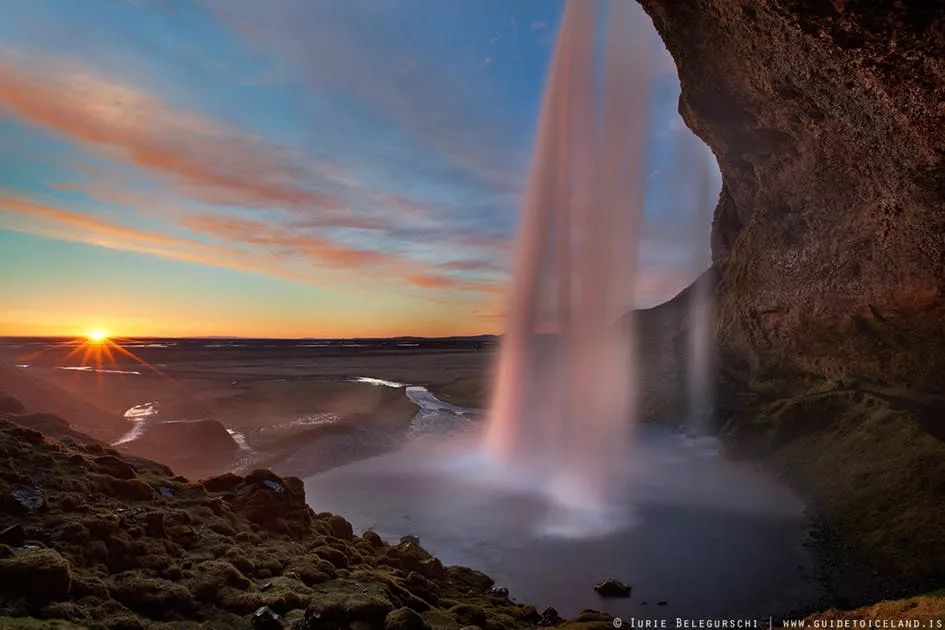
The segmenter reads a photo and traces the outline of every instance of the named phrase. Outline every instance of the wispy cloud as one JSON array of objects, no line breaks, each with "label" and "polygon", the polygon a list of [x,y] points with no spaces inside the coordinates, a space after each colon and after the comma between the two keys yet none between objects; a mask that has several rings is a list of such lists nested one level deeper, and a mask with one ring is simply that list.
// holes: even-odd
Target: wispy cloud
[{"label": "wispy cloud", "polygon": [[0,225],[4,229],[29,233],[45,237],[152,255],[164,258],[228,268],[286,275],[282,271],[272,268],[264,268],[247,262],[245,252],[236,249],[212,246],[198,241],[135,228],[46,204],[39,203],[14,195],[0,193]]},{"label": "wispy cloud", "polygon": [[[278,224],[214,215],[185,216],[180,223],[187,229],[230,242],[251,245],[256,249],[262,248],[275,258],[306,261],[320,268],[359,272],[377,280],[389,279],[427,289],[445,289],[482,292],[495,290],[493,284],[452,272],[472,271],[474,267],[464,268],[459,266],[426,264],[394,252],[373,250],[343,245],[312,232]],[[363,282],[363,274],[353,281]]]},{"label": "wispy cloud", "polygon": [[430,268],[406,257],[386,252],[347,247],[316,235],[255,221],[224,216],[202,215],[183,217],[182,223],[187,229],[213,238],[223,244],[211,244],[200,240],[137,228],[0,191],[0,228],[68,241],[146,254],[168,259],[265,274],[302,282],[324,284],[334,281],[350,281],[355,278],[346,274],[357,272],[358,284],[377,282],[399,282],[426,289],[443,289],[478,292],[494,292],[502,287],[498,284],[451,275],[452,267]]},{"label": "wispy cloud", "polygon": [[[469,176],[503,195],[517,194],[522,188],[527,145],[519,146],[510,138],[528,139],[507,115],[508,102],[503,102],[499,95],[471,82],[469,73],[474,67],[459,67],[421,49],[421,43],[403,35],[405,31],[397,25],[399,8],[378,3],[335,5],[290,0],[280,3],[278,12],[254,3],[213,0],[211,4],[220,19],[253,44],[278,55],[316,93],[332,92],[355,98],[359,104],[403,128]],[[481,66],[489,66],[495,59],[490,55],[481,58]]]},{"label": "wispy cloud", "polygon": [[219,215],[205,215],[184,216],[181,221],[182,225],[191,230],[234,242],[253,245],[267,249],[272,255],[305,258],[320,266],[331,268],[358,269],[372,265],[380,265],[390,262],[390,256],[385,253],[345,246],[316,234],[288,229],[281,226],[250,220]]},{"label": "wispy cloud", "polygon": [[53,131],[92,148],[101,149],[165,178],[185,194],[205,202],[257,207],[285,207],[304,210],[330,218],[335,223],[364,223],[363,219],[353,219],[343,199],[315,188],[311,183],[318,180],[318,167],[298,151],[269,143],[258,135],[230,127],[196,113],[175,107],[143,89],[99,75],[83,67],[60,61],[40,60],[8,53],[0,56],[0,107],[30,123]]}]

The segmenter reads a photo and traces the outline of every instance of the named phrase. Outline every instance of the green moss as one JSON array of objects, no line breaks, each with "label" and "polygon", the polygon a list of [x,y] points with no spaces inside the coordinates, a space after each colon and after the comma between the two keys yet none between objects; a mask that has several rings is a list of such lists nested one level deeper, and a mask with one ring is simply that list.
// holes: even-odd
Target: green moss
[{"label": "green moss", "polygon": [[112,591],[115,598],[130,609],[158,619],[172,617],[176,615],[186,615],[195,609],[194,598],[190,591],[183,586],[167,580],[134,573],[129,573],[116,577]]},{"label": "green moss", "polygon": [[945,621],[945,589],[921,595],[897,600],[885,600],[872,605],[845,611],[833,609],[810,616],[808,620],[873,619],[895,619],[906,618],[927,622],[932,620]]},{"label": "green moss", "polygon": [[71,622],[59,619],[51,619],[45,620],[28,617],[16,617],[0,616],[0,628],[12,630],[83,630],[88,626],[82,625],[78,625]]},{"label": "green moss", "polygon": [[[868,566],[875,575],[872,585],[862,585],[863,592],[856,594],[858,586],[840,585],[854,599],[873,589],[920,589],[945,582],[945,536],[941,527],[945,520],[945,442],[928,431],[921,416],[921,406],[885,393],[828,384],[784,399],[765,400],[741,412],[728,428],[736,443],[756,451],[760,448],[808,498],[824,524],[824,534],[858,569]],[[835,575],[840,583],[851,576]]]},{"label": "green moss", "polygon": [[17,597],[22,597],[31,602],[45,602],[64,599],[69,595],[72,580],[69,562],[53,549],[23,549],[17,551],[10,557],[0,559],[0,581],[4,586],[5,594]]}]

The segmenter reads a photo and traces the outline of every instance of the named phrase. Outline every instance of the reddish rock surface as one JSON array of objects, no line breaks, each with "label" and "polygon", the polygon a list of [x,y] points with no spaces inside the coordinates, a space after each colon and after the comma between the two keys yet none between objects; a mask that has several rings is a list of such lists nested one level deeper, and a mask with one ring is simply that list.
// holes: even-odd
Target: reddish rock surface
[{"label": "reddish rock surface", "polygon": [[833,379],[857,379],[924,390],[941,390],[945,376],[945,169],[945,11],[940,3],[921,0],[879,3],[838,0],[810,3],[779,0],[641,0],[677,63],[682,89],[679,109],[687,123],[715,152],[724,178],[713,226],[713,257],[722,274],[718,294],[718,330],[727,361],[754,377],[800,373]]}]

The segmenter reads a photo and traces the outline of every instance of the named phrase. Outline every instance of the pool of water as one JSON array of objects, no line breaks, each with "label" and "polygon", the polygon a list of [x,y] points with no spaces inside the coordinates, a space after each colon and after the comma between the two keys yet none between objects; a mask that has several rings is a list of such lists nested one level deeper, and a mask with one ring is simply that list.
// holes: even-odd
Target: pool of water
[{"label": "pool of water", "polygon": [[[690,439],[660,427],[642,427],[626,457],[627,480],[619,499],[626,517],[603,535],[581,536],[579,524],[567,536],[549,535],[548,521],[561,517],[558,506],[526,484],[484,473],[478,450],[478,422],[470,419],[468,410],[441,402],[424,390],[407,392],[421,407],[412,438],[399,450],[333,469],[306,479],[306,492],[313,509],[341,513],[359,530],[372,529],[391,541],[408,534],[420,536],[423,546],[449,564],[466,565],[488,573],[517,600],[553,607],[566,616],[591,607],[626,618],[714,618],[735,616],[766,619],[816,603],[822,596],[814,561],[807,547],[808,525],[803,503],[784,486],[755,466],[723,458],[714,439]],[[592,590],[594,583],[613,576],[634,587],[630,599],[602,599]]]}]

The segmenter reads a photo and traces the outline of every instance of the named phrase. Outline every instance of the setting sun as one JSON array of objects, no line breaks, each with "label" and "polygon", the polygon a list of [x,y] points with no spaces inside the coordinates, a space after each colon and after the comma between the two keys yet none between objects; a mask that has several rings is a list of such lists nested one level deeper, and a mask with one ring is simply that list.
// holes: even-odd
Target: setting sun
[{"label": "setting sun", "polygon": [[102,343],[107,340],[108,336],[104,330],[100,329],[95,329],[88,332],[87,336],[88,342],[96,344]]}]

